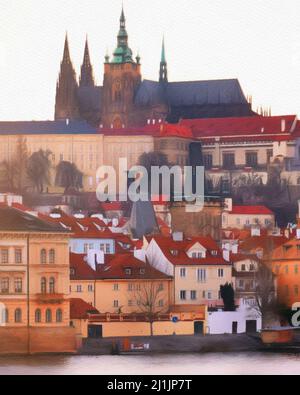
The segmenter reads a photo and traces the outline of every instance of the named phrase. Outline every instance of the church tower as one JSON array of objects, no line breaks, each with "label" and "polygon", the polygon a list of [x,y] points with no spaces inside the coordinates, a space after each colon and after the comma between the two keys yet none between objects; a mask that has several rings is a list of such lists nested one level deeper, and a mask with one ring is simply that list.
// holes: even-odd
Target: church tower
[{"label": "church tower", "polygon": [[66,34],[64,49],[63,58],[61,64],[59,78],[58,78],[56,90],[55,118],[55,120],[60,120],[69,119],[71,120],[79,118],[79,113],[77,93],[78,86],[76,78],[76,74],[70,57],[68,38]]},{"label": "church tower", "polygon": [[159,78],[159,82],[162,83],[168,83],[168,73],[166,57],[165,50],[165,42],[163,37],[162,49],[160,67]]},{"label": "church tower", "polygon": [[113,57],[111,61],[108,55],[105,57],[104,74],[102,110],[102,123],[104,127],[109,127],[120,128],[130,126],[131,122],[131,114],[134,110],[134,98],[136,90],[141,82],[141,68],[139,55],[133,61],[133,54],[128,45],[128,35],[126,29],[126,21],[123,8],[120,19],[120,28],[117,39],[117,47],[113,53]]},{"label": "church tower", "polygon": [[89,48],[88,43],[88,39],[86,39],[84,54],[83,63],[81,67],[81,73],[79,82],[79,86],[82,87],[94,87],[95,85],[93,70],[93,69],[90,58]]}]

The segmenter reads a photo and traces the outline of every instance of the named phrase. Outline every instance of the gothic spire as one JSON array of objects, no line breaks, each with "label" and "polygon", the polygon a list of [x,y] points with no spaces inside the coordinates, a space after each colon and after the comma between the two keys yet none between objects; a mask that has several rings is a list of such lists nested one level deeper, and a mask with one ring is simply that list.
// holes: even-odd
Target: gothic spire
[{"label": "gothic spire", "polygon": [[160,65],[159,82],[163,83],[161,82],[167,83],[168,81],[168,74],[166,57],[165,50],[165,41],[163,37],[162,48]]},{"label": "gothic spire", "polygon": [[78,111],[77,90],[78,86],[77,82],[76,73],[73,66],[70,55],[68,39],[68,35],[66,34],[64,46],[63,58],[61,64],[59,76],[57,84],[56,93],[55,119],[74,119],[78,118]]},{"label": "gothic spire", "polygon": [[133,63],[133,54],[131,49],[129,48],[128,43],[128,34],[126,28],[126,20],[123,6],[122,9],[120,19],[120,27],[119,32],[117,38],[117,47],[115,51],[114,52],[113,63]]},{"label": "gothic spire", "polygon": [[80,87],[85,86],[93,86],[95,85],[94,80],[93,70],[90,59],[89,47],[88,42],[88,38],[86,38],[85,48],[84,53],[83,63],[81,67],[80,83]]},{"label": "gothic spire", "polygon": [[68,33],[66,32],[64,48],[63,58],[62,63],[69,64],[71,63],[70,53],[69,48],[68,37]]}]

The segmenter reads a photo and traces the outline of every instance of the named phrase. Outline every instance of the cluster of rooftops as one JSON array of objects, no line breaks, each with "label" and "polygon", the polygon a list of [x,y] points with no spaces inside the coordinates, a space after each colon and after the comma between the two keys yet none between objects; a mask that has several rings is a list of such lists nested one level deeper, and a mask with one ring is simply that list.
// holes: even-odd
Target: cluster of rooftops
[{"label": "cluster of rooftops", "polygon": [[0,135],[52,135],[101,134],[109,136],[142,136],[146,135],[156,137],[180,137],[188,139],[199,139],[205,142],[213,141],[217,138],[221,141],[230,141],[242,138],[245,141],[271,140],[288,141],[293,140],[300,137],[300,122],[295,115],[287,115],[285,116],[261,116],[226,118],[190,119],[181,120],[178,124],[170,124],[159,121],[152,121],[147,125],[143,127],[121,128],[120,129],[94,128],[84,121],[39,121],[17,122],[0,122]]}]

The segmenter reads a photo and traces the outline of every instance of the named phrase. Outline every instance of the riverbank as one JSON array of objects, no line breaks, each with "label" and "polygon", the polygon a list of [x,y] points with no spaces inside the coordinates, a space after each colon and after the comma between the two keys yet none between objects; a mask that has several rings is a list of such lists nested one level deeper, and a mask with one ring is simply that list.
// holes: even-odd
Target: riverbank
[{"label": "riverbank", "polygon": [[[259,334],[250,336],[245,334],[239,335],[218,335],[196,336],[166,336],[144,337],[131,338],[131,341],[138,344],[145,343],[150,345],[150,351],[146,354],[195,353],[235,352],[248,352],[257,351],[262,347]],[[88,339],[83,342],[83,346],[78,352],[79,355],[111,355],[113,346],[113,344],[122,339],[110,338],[104,339]]]}]

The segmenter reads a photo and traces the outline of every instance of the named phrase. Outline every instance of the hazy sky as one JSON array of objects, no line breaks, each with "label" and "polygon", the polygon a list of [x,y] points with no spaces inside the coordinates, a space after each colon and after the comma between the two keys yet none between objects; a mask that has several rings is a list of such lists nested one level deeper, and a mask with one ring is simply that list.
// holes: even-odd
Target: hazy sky
[{"label": "hazy sky", "polygon": [[[300,113],[300,0],[124,0],[130,46],[135,52],[139,49],[142,60],[143,78],[157,79],[159,64],[162,35],[165,35],[167,56],[170,80],[238,78],[246,94],[253,94],[255,108],[260,105],[271,106],[274,114]],[[122,0],[0,0],[0,120],[53,119],[56,81],[62,56],[65,31],[69,33],[71,55],[78,73],[82,61],[85,37],[88,33],[93,66],[97,82],[102,84],[104,57],[107,47],[111,53],[115,47]]]}]

